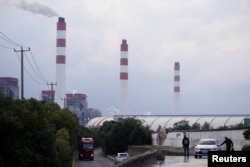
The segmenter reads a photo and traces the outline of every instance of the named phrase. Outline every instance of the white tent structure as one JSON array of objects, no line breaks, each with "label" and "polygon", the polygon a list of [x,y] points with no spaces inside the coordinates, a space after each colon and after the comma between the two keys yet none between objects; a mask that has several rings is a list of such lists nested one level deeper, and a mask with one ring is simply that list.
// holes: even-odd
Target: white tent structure
[{"label": "white tent structure", "polygon": [[[246,119],[250,120],[250,115],[126,115],[121,117],[126,118],[131,117],[137,119],[142,120],[146,126],[149,126],[151,130],[156,131],[160,125],[163,128],[173,128],[175,123],[179,122],[183,120],[188,121],[191,127],[194,123],[198,123],[202,126],[204,123],[208,123],[212,128],[216,129],[220,127],[223,127],[228,126],[226,127],[234,126],[239,124],[243,124]],[[113,117],[97,117],[91,120],[87,123],[86,127],[91,128],[98,128],[102,126],[104,122],[114,120],[122,116],[115,116]]]}]

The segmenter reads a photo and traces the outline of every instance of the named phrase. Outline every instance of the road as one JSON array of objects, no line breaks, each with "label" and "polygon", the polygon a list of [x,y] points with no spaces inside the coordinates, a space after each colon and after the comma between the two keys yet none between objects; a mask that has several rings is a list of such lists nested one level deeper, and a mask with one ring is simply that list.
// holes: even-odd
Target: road
[{"label": "road", "polygon": [[[190,156],[188,160],[185,160],[183,156],[165,156],[165,161],[162,163],[158,162],[154,165],[150,166],[151,167],[159,167],[157,166],[166,167],[207,167],[207,157],[205,157],[201,159],[195,159],[194,156]],[[99,166],[108,167],[112,167],[114,166],[114,162],[107,158],[103,156],[103,155],[100,148],[99,148],[95,150],[95,157],[94,161],[84,160],[79,161],[77,156],[76,155],[75,166],[73,167],[101,167]]]},{"label": "road", "polygon": [[166,156],[165,158],[165,162],[163,163],[159,163],[159,162],[156,164],[150,167],[159,167],[157,166],[166,167],[207,167],[208,163],[207,165],[207,157],[200,159],[196,159],[192,156],[190,156],[188,160],[185,160],[183,156]]},{"label": "road", "polygon": [[87,160],[78,160],[78,158],[76,155],[75,167],[99,167],[101,166],[106,167],[110,167],[114,166],[114,162],[107,158],[102,155],[102,152],[100,148],[96,149],[95,150],[94,155],[95,157],[93,161]]}]

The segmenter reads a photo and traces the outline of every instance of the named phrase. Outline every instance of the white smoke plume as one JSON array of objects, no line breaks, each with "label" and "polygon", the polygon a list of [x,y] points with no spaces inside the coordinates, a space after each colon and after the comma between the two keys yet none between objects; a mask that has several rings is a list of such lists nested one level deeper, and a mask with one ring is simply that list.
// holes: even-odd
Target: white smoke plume
[{"label": "white smoke plume", "polygon": [[119,109],[118,109],[114,107],[110,107],[105,110],[109,113],[107,114],[109,114],[113,116],[114,115],[118,115],[119,113]]},{"label": "white smoke plume", "polygon": [[41,14],[45,16],[50,17],[58,16],[58,13],[53,9],[46,4],[40,1],[36,0],[0,0],[0,4],[6,5],[9,6],[13,6],[23,10],[28,11],[35,14]]}]

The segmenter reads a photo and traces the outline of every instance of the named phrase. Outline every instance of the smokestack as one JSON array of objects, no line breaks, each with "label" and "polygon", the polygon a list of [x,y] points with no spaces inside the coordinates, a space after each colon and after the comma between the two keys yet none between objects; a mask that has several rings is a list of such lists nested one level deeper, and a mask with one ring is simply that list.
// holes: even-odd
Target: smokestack
[{"label": "smokestack", "polygon": [[122,43],[120,49],[121,53],[120,54],[120,102],[119,111],[119,115],[123,115],[126,111],[127,101],[127,91],[128,73],[128,47],[127,42],[124,38],[122,41]]},{"label": "smokestack", "polygon": [[175,115],[179,115],[180,95],[180,66],[179,62],[175,62],[174,67],[174,111]]},{"label": "smokestack", "polygon": [[65,73],[66,55],[66,25],[65,20],[63,17],[59,17],[57,24],[57,30],[56,49],[56,81],[57,85],[56,90],[56,94],[57,100],[56,98],[57,104],[61,107],[63,107],[64,103],[65,93]]}]

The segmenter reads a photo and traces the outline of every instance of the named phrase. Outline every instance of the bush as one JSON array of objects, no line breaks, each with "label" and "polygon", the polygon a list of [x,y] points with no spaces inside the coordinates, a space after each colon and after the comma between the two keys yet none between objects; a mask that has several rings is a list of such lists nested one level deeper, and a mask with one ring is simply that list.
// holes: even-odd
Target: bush
[{"label": "bush", "polygon": [[250,140],[250,128],[246,130],[243,132],[243,135],[246,140]]},{"label": "bush", "polygon": [[242,149],[241,151],[250,151],[250,145],[245,145]]}]

